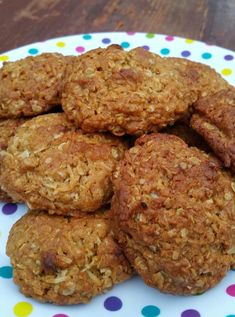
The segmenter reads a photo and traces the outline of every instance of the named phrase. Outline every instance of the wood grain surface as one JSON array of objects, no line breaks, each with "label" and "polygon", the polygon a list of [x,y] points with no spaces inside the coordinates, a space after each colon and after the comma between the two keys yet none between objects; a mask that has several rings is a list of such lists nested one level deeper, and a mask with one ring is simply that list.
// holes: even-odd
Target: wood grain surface
[{"label": "wood grain surface", "polygon": [[0,0],[0,52],[2,52],[30,43],[60,36],[73,34],[108,31],[134,31],[158,33],[180,36],[199,40],[231,49],[235,51],[235,0],[121,0],[36,0]]}]

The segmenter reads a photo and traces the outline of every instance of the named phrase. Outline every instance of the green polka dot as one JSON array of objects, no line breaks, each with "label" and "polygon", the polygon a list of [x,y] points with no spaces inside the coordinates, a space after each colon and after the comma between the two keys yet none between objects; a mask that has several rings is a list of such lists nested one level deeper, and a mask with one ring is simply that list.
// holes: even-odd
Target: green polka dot
[{"label": "green polka dot", "polygon": [[147,32],[146,37],[150,39],[155,37],[156,36],[152,33],[148,33]]}]

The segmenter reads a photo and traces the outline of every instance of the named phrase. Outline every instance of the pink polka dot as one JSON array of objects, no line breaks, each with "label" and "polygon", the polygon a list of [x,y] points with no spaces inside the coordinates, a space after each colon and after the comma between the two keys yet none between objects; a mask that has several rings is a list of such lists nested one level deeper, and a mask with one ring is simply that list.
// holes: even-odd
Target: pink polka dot
[{"label": "pink polka dot", "polygon": [[228,286],[226,290],[226,293],[231,296],[234,297],[235,297],[235,284],[231,284],[233,285]]},{"label": "pink polka dot", "polygon": [[172,36],[166,36],[165,39],[167,41],[173,41],[174,39],[174,37]]},{"label": "pink polka dot", "polygon": [[79,47],[76,47],[76,51],[79,53],[81,53],[85,51],[85,48],[81,46],[77,46]]},{"label": "pink polka dot", "polygon": [[127,32],[127,35],[134,35],[136,33],[134,32]]},{"label": "pink polka dot", "polygon": [[68,315],[64,314],[56,314],[51,317],[68,317]]}]

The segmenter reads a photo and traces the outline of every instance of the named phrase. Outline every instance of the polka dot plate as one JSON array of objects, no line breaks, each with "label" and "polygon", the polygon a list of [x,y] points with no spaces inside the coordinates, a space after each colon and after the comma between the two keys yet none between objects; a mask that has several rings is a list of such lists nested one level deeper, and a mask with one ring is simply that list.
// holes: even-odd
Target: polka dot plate
[{"label": "polka dot plate", "polygon": [[[12,279],[12,269],[8,258],[5,253],[5,247],[9,230],[14,223],[25,213],[26,209],[24,205],[8,204],[0,203],[0,317],[112,317],[199,317],[235,317],[235,271],[230,271],[224,279],[215,287],[202,295],[185,297],[162,294],[158,291],[145,285],[140,278],[136,277],[129,281],[115,287],[107,293],[94,299],[87,305],[59,306],[38,303],[32,299],[24,297],[18,290]],[[171,56],[182,57],[210,65],[226,78],[231,84],[235,85],[235,52],[226,49],[189,39],[185,39],[168,35],[153,34],[126,32],[128,33],[101,33],[76,35],[57,38],[24,46],[0,55],[0,64],[5,61],[13,61],[29,55],[33,56],[45,52],[58,52],[66,55],[70,54],[77,55],[98,47],[105,47],[111,43],[119,44],[125,49],[129,50],[137,46],[141,46],[163,56]]]}]

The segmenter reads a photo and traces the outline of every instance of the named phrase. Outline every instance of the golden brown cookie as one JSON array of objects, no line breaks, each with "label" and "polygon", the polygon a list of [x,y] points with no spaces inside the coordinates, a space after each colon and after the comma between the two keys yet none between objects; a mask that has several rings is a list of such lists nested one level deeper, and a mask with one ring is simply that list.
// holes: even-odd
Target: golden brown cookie
[{"label": "golden brown cookie", "polygon": [[235,89],[232,88],[227,90],[223,90],[209,97],[201,99],[196,103],[195,102],[194,108],[196,113],[192,116],[191,123],[192,128],[196,130],[206,141],[214,151],[214,152],[222,161],[225,167],[229,168],[235,173]]},{"label": "golden brown cookie", "polygon": [[110,202],[112,191],[111,177],[118,161],[122,158],[126,145],[121,139],[107,134],[85,134],[80,130],[76,130],[71,123],[67,121],[64,113],[57,113],[38,116],[32,119],[21,126],[14,137],[9,144],[8,149],[3,158],[3,171],[0,179],[3,187],[13,198],[22,200],[32,209],[45,209],[52,213],[63,214],[73,213],[75,215],[79,212],[91,212]]},{"label": "golden brown cookie", "polygon": [[11,229],[7,245],[7,253],[11,260],[13,268],[14,281],[19,287],[22,293],[43,302],[49,302],[61,305],[85,303],[98,295],[107,291],[115,285],[131,277],[132,271],[120,248],[115,241],[110,226],[110,219],[107,211],[96,215],[86,215],[80,218],[73,218],[51,215],[38,211],[28,213],[19,220]]},{"label": "golden brown cookie", "polygon": [[[15,133],[18,127],[26,121],[26,119],[19,118],[21,119],[15,119],[1,120],[0,118],[0,174],[1,172],[1,159],[2,161],[1,151],[3,151],[7,149],[8,143],[11,137],[14,136]],[[4,191],[3,191],[0,186],[0,201],[9,202],[13,201],[12,200],[12,198]]]},{"label": "golden brown cookie", "polygon": [[60,54],[52,53],[45,53],[34,57],[29,57],[13,62],[4,63],[3,67],[0,70],[0,118],[12,118],[24,116],[32,116],[46,112],[51,109],[55,105],[60,103],[61,86],[66,64],[69,59]]},{"label": "golden brown cookie", "polygon": [[228,82],[222,78],[223,77],[214,70],[214,69],[207,65],[195,62],[186,59],[171,57],[173,58],[168,58],[168,62],[172,62],[172,67],[176,68],[186,80],[188,82],[188,86],[190,91],[198,101],[199,98],[211,95],[219,91],[227,88],[230,86]]},{"label": "golden brown cookie", "polygon": [[119,135],[127,134],[138,135],[148,131],[155,131],[173,122],[184,114],[190,104],[195,101],[195,97],[190,91],[187,78],[177,68],[172,66],[173,63],[155,54],[148,52],[141,48],[137,48],[128,52],[123,50],[117,45],[113,45],[105,49],[97,49],[90,51],[83,55],[73,59],[72,63],[67,67],[62,96],[62,106],[68,117],[79,127],[86,132],[105,131],[110,131],[114,134]]},{"label": "golden brown cookie", "polygon": [[135,146],[125,153],[124,159],[119,163],[118,168],[114,176],[114,197],[112,201],[113,223],[116,236],[128,259],[147,284],[167,293],[187,295],[200,293],[215,285],[223,278],[234,262],[234,249],[235,233],[234,228],[235,214],[234,210],[235,200],[234,184],[229,174],[222,170],[218,160],[194,147],[189,148],[184,141],[174,135],[160,134],[146,135],[138,139]]}]

